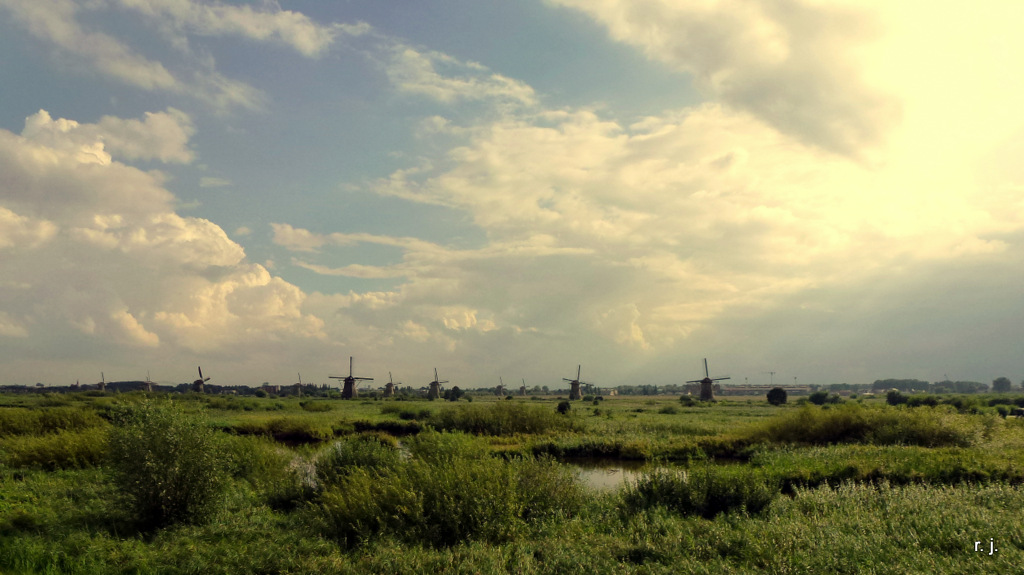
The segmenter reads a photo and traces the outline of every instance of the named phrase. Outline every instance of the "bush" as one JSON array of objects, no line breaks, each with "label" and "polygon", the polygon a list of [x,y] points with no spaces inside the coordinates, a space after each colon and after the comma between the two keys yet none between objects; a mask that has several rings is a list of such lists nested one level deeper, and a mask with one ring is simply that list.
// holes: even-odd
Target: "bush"
[{"label": "bush", "polygon": [[665,406],[659,409],[658,413],[660,414],[673,415],[677,414],[678,410],[673,406],[669,405],[670,406]]},{"label": "bush", "polygon": [[682,395],[680,398],[680,403],[685,407],[690,407],[695,406],[697,402],[691,396],[687,395]]},{"label": "bush", "polygon": [[146,526],[158,527],[180,522],[197,523],[208,517],[220,502],[226,483],[227,459],[213,429],[204,425],[198,417],[184,413],[179,408],[144,402],[117,412],[108,443],[115,482],[129,501],[137,519]]},{"label": "bush", "polygon": [[394,438],[373,434],[364,434],[337,441],[318,458],[316,464],[316,475],[321,485],[344,488],[347,483],[347,477],[358,468],[374,472],[379,475],[394,469],[398,466],[400,458]]},{"label": "bush", "polygon": [[887,404],[894,406],[902,404],[907,402],[909,399],[897,390],[890,390],[886,396],[886,400]]},{"label": "bush", "polygon": [[332,410],[332,406],[328,403],[321,401],[314,401],[310,400],[300,402],[300,406],[304,411],[311,412],[327,412]]},{"label": "bush", "polygon": [[410,442],[411,459],[397,458],[382,466],[373,459],[385,452],[380,447],[358,448],[362,454],[375,453],[368,458],[360,456],[348,466],[343,481],[327,485],[314,510],[325,533],[350,547],[382,536],[395,538],[416,544],[427,540],[436,546],[451,546],[474,540],[498,544],[510,541],[530,522],[553,516],[573,515],[582,507],[583,493],[571,469],[552,460],[524,458],[507,461],[489,456],[485,442],[463,434],[426,433]]},{"label": "bush", "polygon": [[560,401],[557,406],[556,409],[559,414],[565,415],[569,413],[571,409],[571,403],[568,401]]},{"label": "bush", "polygon": [[769,404],[778,406],[787,403],[788,395],[784,388],[776,387],[767,392],[767,400]]},{"label": "bush", "polygon": [[687,471],[675,469],[662,469],[644,475],[633,484],[627,484],[622,494],[625,511],[630,514],[646,509],[661,506],[684,515],[697,515],[709,519],[719,514],[734,511],[743,511],[756,515],[769,505],[779,491],[776,485],[764,473],[740,468],[726,468],[709,465],[702,468]]}]

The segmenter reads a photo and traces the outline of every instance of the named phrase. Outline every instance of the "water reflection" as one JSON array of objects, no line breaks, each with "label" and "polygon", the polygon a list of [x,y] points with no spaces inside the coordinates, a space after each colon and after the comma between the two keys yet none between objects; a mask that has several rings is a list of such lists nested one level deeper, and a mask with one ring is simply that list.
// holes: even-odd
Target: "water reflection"
[{"label": "water reflection", "polygon": [[642,461],[627,461],[612,459],[587,458],[589,459],[573,459],[565,460],[565,463],[575,467],[581,482],[586,486],[593,489],[603,491],[614,491],[628,482],[635,481],[642,473],[652,470],[653,466]]}]

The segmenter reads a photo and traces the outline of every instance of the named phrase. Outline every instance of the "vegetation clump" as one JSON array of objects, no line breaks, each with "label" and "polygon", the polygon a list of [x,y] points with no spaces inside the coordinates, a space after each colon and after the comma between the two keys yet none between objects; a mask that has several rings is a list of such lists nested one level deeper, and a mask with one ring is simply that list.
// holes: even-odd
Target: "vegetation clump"
[{"label": "vegetation clump", "polygon": [[778,488],[772,480],[762,472],[707,465],[702,468],[690,470],[662,469],[646,474],[633,484],[627,484],[622,493],[624,508],[629,514],[659,506],[684,515],[696,515],[709,519],[723,513],[736,512],[759,513],[767,507],[779,492]]},{"label": "vegetation clump", "polygon": [[199,523],[208,517],[220,503],[226,483],[227,459],[214,429],[204,424],[198,416],[188,414],[175,407],[155,405],[149,401],[122,409],[116,414],[108,445],[115,482],[128,500],[137,520],[149,527],[160,527],[175,523]]},{"label": "vegetation clump", "polygon": [[955,446],[964,447],[974,445],[992,431],[995,422],[990,418],[971,417],[955,413],[947,409],[912,410],[867,408],[855,403],[850,403],[831,409],[816,408],[809,405],[759,425],[747,433],[747,438],[755,442],[796,443],[820,445],[839,443],[867,443],[879,445],[915,445],[929,447]]}]

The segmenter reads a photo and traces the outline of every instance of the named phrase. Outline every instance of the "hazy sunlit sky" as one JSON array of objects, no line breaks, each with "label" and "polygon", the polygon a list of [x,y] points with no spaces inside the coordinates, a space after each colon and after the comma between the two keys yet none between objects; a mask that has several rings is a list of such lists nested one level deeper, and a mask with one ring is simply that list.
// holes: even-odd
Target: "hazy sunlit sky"
[{"label": "hazy sunlit sky", "polygon": [[1004,374],[1018,384],[1024,375],[1024,5],[1014,0],[969,3],[854,0],[524,0],[214,2],[194,0],[0,0],[0,383],[64,385],[109,380],[192,381],[197,364],[219,384],[326,382],[354,356],[357,374],[419,387],[439,375],[464,388],[517,384],[557,386],[581,364],[583,379],[601,385],[678,383],[703,376],[702,358],[733,383],[867,383],[884,377],[989,381]]}]

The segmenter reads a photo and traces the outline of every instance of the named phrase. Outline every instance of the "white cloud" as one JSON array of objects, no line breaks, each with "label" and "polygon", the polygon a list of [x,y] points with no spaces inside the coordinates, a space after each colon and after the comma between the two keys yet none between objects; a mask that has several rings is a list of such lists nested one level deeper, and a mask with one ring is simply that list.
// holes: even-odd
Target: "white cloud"
[{"label": "white cloud", "polygon": [[249,5],[235,6],[218,2],[202,3],[191,0],[117,0],[119,4],[163,25],[201,35],[213,36],[236,35],[259,41],[273,41],[287,45],[306,56],[313,57],[320,55],[329,47],[338,35],[360,36],[370,31],[366,23],[321,25],[301,13],[281,9],[276,3],[264,5],[262,9]]},{"label": "white cloud", "polygon": [[[5,273],[19,281],[0,285],[0,334],[16,336],[51,354],[70,353],[77,347],[89,347],[113,354],[146,348],[164,357],[178,353],[233,353],[240,358],[291,341],[317,342],[323,337],[321,320],[301,311],[305,296],[297,287],[269,274],[262,266],[247,262],[244,251],[220,227],[205,219],[178,216],[173,210],[174,198],[162,185],[161,174],[133,168],[107,155],[101,139],[118,136],[111,149],[124,156],[183,160],[188,137],[148,115],[145,123],[107,118],[94,126],[51,117],[44,111],[29,118],[22,136],[0,131],[0,231],[0,249],[4,250]],[[187,141],[159,137],[170,133],[184,135]],[[53,346],[58,340],[68,351],[56,351]]]},{"label": "white cloud", "polygon": [[212,60],[189,63],[185,72],[175,74],[168,70],[163,63],[146,58],[118,39],[106,33],[90,30],[80,23],[77,16],[80,10],[107,7],[106,3],[76,3],[71,0],[41,0],[30,2],[15,0],[0,0],[0,8],[5,8],[33,35],[58,47],[62,57],[75,66],[95,71],[126,84],[148,91],[163,91],[195,97],[223,112],[238,107],[258,109],[264,105],[264,97],[260,91],[242,82],[225,77],[213,68]]},{"label": "white cloud", "polygon": [[385,65],[387,76],[394,86],[401,91],[425,96],[444,103],[455,103],[461,101],[486,100],[523,105],[535,104],[535,94],[531,87],[519,81],[489,71],[486,67],[474,62],[462,62],[446,54],[434,51],[422,51],[401,43],[395,43],[388,48],[389,58]]},{"label": "white cloud", "polygon": [[867,8],[801,0],[767,1],[731,0],[548,0],[554,4],[580,10],[605,26],[613,39],[639,48],[650,58],[694,75],[702,87],[714,98],[756,115],[763,121],[799,140],[860,159],[882,144],[887,132],[900,117],[901,103],[891,95],[865,82],[855,51],[882,33],[882,26]]},{"label": "white cloud", "polygon": [[201,188],[210,188],[229,187],[233,185],[232,181],[228,179],[216,177],[201,177],[199,184]]}]

